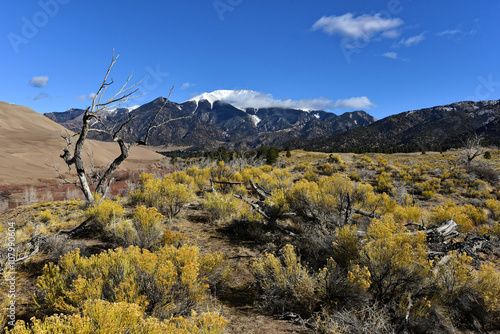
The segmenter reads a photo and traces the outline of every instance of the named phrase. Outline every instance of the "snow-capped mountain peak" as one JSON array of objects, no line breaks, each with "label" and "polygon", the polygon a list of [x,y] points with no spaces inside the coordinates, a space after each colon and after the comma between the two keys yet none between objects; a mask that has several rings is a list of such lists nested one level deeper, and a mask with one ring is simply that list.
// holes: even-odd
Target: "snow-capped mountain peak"
[{"label": "snow-capped mountain peak", "polygon": [[251,90],[217,90],[210,93],[204,93],[192,98],[188,101],[194,101],[198,103],[203,100],[207,100],[212,106],[215,101],[220,101],[229,103],[233,104],[236,108],[246,108],[246,105],[242,105],[237,101],[243,101],[251,97],[257,93]]},{"label": "snow-capped mountain peak", "polygon": [[307,112],[338,109],[351,109],[352,106],[356,109],[370,108],[376,106],[365,96],[346,99],[341,99],[336,101],[323,97],[295,100],[288,98],[275,98],[273,95],[251,90],[217,90],[210,93],[204,93],[189,100],[198,103],[203,100],[207,101],[213,106],[214,101],[219,101],[224,102],[244,111],[248,108],[258,109],[261,108],[274,108],[295,109]]}]

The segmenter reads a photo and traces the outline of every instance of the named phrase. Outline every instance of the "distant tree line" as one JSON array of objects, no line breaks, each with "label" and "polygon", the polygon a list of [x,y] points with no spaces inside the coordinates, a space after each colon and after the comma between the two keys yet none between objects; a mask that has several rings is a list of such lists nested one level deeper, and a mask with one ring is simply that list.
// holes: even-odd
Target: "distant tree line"
[{"label": "distant tree line", "polygon": [[[258,149],[250,150],[244,152],[236,150],[230,150],[224,146],[219,146],[218,150],[210,151],[185,151],[163,152],[157,152],[171,158],[171,162],[175,163],[180,158],[188,160],[195,158],[206,158],[215,161],[222,161],[226,163],[242,157],[247,158],[255,158],[264,160],[266,164],[271,165],[275,164],[277,162],[281,150],[279,148],[262,144]],[[287,147],[287,156],[291,150]]]},{"label": "distant tree line", "polygon": [[[463,144],[455,144],[451,145],[445,144],[442,145],[438,144],[433,145],[413,146],[383,147],[345,147],[333,149],[319,150],[325,153],[353,153],[357,154],[374,153],[392,154],[397,153],[425,153],[430,151],[442,153],[452,149],[458,149],[463,147]],[[490,141],[482,141],[482,146],[485,147],[500,146],[500,142]]]}]

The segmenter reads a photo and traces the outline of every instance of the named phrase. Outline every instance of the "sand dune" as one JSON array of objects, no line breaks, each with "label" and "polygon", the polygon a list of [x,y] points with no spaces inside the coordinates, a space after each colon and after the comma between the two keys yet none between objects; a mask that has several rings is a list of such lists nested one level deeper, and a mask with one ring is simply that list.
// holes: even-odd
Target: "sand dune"
[{"label": "sand dune", "polygon": [[[65,131],[65,128],[42,115],[26,107],[0,102],[0,184],[28,184],[50,179],[55,179],[57,175],[53,168],[46,165],[55,163],[67,175],[68,168],[59,156],[66,142],[60,136],[61,132]],[[147,169],[153,164],[160,161],[163,156],[145,148],[137,147],[131,151],[131,155],[121,166],[121,170],[130,170]],[[94,164],[99,165],[105,165],[119,155],[119,148],[116,143],[92,141],[86,143],[86,150],[94,156]]]}]

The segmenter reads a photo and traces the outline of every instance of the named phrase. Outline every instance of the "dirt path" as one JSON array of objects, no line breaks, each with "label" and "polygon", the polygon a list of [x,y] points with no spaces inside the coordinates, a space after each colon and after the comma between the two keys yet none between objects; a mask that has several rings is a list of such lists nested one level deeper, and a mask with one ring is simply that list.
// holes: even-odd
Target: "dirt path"
[{"label": "dirt path", "polygon": [[188,210],[183,217],[172,222],[170,227],[172,231],[185,234],[190,236],[190,241],[199,246],[202,251],[219,251],[224,253],[228,259],[228,265],[233,269],[222,291],[217,293],[217,297],[222,305],[222,313],[229,322],[227,329],[228,333],[248,334],[253,333],[313,333],[304,326],[289,321],[277,319],[263,313],[253,304],[256,299],[254,286],[255,280],[250,270],[250,263],[252,259],[263,255],[261,247],[253,242],[231,238],[225,228],[214,223],[207,222],[201,211],[193,210]]}]

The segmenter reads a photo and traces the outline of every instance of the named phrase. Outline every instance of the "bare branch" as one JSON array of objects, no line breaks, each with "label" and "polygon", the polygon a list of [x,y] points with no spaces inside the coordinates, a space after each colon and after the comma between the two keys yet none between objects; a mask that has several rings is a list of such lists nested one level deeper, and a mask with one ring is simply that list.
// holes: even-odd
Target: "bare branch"
[{"label": "bare branch", "polygon": [[172,92],[175,86],[174,84],[171,89],[167,98],[163,104],[155,114],[149,125],[147,129],[145,138],[143,141],[144,145],[147,145],[148,143],[150,132],[152,129],[154,122],[155,122],[158,115],[167,103],[169,100]]},{"label": "bare branch", "polygon": [[56,165],[54,161],[52,161],[52,165],[49,165],[49,164],[45,162],[45,165],[54,169],[58,174],[59,179],[61,180],[63,184],[70,184],[79,187],[78,183],[74,181],[73,182],[66,179],[59,169],[59,166]]},{"label": "bare branch", "polygon": [[119,126],[118,130],[113,133],[112,135],[112,139],[115,141],[118,136],[118,135],[124,127],[128,124],[134,119],[135,119],[137,115],[135,115],[128,118],[128,119]]},{"label": "bare branch", "polygon": [[263,191],[257,187],[252,178],[249,180],[252,187],[259,196],[261,200],[264,200],[270,197]]},{"label": "bare branch", "polygon": [[264,212],[257,204],[250,201],[237,194],[233,194],[234,197],[239,199],[243,201],[248,204],[267,221],[269,225],[283,233],[290,236],[294,237],[298,236],[296,234],[278,225],[277,222]]},{"label": "bare branch", "polygon": [[216,190],[214,186],[214,183],[212,178],[210,178],[210,183],[212,191],[212,193],[217,197],[215,198],[220,199]]}]

